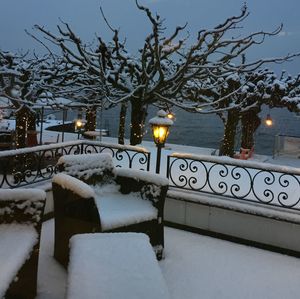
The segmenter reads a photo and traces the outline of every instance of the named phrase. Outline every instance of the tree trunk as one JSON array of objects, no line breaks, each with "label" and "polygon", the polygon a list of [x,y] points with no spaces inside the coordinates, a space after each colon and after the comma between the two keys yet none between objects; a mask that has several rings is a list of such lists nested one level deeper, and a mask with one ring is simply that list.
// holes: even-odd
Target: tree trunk
[{"label": "tree trunk", "polygon": [[125,140],[125,131],[126,117],[128,104],[123,102],[121,105],[120,114],[119,125],[118,138],[118,142],[119,144],[123,144],[125,143],[124,138]]},{"label": "tree trunk", "polygon": [[28,120],[29,108],[25,106],[23,106],[17,110],[16,115],[16,133],[15,140],[16,148],[22,148],[26,147],[27,133]]},{"label": "tree trunk", "polygon": [[36,126],[36,113],[33,111],[29,109],[28,108],[28,112],[27,129],[27,146],[31,147],[33,146],[37,146],[38,144]]},{"label": "tree trunk", "polygon": [[130,144],[132,145],[136,145],[141,143],[143,138],[145,121],[147,114],[147,108],[141,101],[137,100],[133,100],[132,102],[131,100],[131,125],[130,140]]},{"label": "tree trunk", "polygon": [[86,113],[86,122],[84,130],[87,131],[95,131],[96,129],[96,120],[97,110],[96,106],[91,106],[93,107],[87,108]]},{"label": "tree trunk", "polygon": [[233,109],[228,111],[227,119],[224,130],[224,136],[222,142],[220,146],[220,151],[219,155],[222,156],[228,156],[233,157],[234,153],[234,148],[236,131],[239,120],[239,115],[238,110]]},{"label": "tree trunk", "polygon": [[257,110],[250,110],[242,114],[241,122],[242,124],[242,132],[241,143],[241,147],[245,149],[251,149],[254,145],[254,134],[261,122],[259,117],[258,116],[259,111]]}]

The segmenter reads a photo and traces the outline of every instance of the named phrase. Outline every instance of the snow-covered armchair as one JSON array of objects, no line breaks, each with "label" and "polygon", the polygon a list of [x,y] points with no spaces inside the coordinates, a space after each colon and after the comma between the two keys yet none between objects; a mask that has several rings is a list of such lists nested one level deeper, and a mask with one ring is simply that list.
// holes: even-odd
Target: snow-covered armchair
[{"label": "snow-covered armchair", "polygon": [[24,299],[35,298],[36,294],[37,280],[38,260],[41,226],[46,196],[44,191],[36,189],[4,189],[0,191],[0,285],[0,298],[13,298]]},{"label": "snow-covered armchair", "polygon": [[150,237],[150,241],[157,253],[157,258],[161,258],[164,246],[163,213],[165,198],[168,187],[168,180],[161,176],[138,170],[114,168],[111,156],[107,154],[92,154],[86,155],[62,156],[58,163],[58,168],[64,172],[53,177],[54,214],[55,218],[55,243],[54,256],[62,265],[67,265],[69,254],[69,240],[73,234],[93,232],[144,232]]}]

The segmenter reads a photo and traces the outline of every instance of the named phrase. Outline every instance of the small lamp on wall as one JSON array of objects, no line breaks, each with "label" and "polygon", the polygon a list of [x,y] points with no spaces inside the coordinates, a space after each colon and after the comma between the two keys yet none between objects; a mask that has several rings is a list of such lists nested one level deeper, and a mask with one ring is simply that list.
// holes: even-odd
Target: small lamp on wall
[{"label": "small lamp on wall", "polygon": [[78,134],[78,140],[80,137],[80,135],[83,129],[85,123],[84,123],[83,119],[79,118],[75,120],[75,132],[79,133]]},{"label": "small lamp on wall", "polygon": [[267,114],[267,116],[265,120],[265,122],[266,126],[271,127],[273,124],[273,119],[272,119],[270,114]]}]

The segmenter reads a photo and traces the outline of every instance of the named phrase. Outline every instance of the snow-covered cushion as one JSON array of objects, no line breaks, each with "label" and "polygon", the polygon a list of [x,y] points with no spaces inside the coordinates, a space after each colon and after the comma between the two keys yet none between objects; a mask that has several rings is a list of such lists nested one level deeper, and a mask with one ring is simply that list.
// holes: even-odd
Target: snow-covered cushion
[{"label": "snow-covered cushion", "polygon": [[38,235],[33,225],[15,224],[1,224],[0,227],[0,282],[0,298],[4,297],[6,291],[13,280],[22,266],[29,257],[32,250],[34,246],[38,241]]},{"label": "snow-covered cushion", "polygon": [[106,174],[106,172],[113,172],[114,167],[111,154],[105,153],[96,153],[94,154],[68,155],[62,156],[58,161],[57,165],[60,170],[70,175],[81,179],[86,180],[90,179],[94,175],[98,176],[102,176]]},{"label": "snow-covered cushion", "polygon": [[138,233],[99,233],[95,234],[86,234],[76,235],[72,237],[70,242],[71,248],[68,275],[67,294],[66,298],[71,299],[81,299],[85,298],[94,299],[102,298],[117,299],[123,298],[138,299],[164,299],[169,298],[168,290],[163,277],[154,253],[149,243],[149,239],[146,235]]},{"label": "snow-covered cushion", "polygon": [[101,221],[101,226],[103,231],[106,231],[117,228],[155,219],[157,219],[157,209],[153,206],[151,201],[142,199],[140,193],[136,193],[132,192],[128,194],[123,194],[119,192],[119,185],[113,184],[101,185],[95,186],[95,201],[97,206]]}]

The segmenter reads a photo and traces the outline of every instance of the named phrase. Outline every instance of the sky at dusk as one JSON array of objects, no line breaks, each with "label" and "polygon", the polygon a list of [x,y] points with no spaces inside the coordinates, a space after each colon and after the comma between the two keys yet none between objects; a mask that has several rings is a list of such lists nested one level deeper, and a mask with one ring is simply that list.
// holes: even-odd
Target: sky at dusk
[{"label": "sky at dusk", "polygon": [[[47,0],[1,0],[0,21],[0,49],[12,51],[31,49],[40,53],[43,49],[30,37],[25,33],[24,28],[34,33],[33,25],[37,24],[42,25],[54,32],[60,18],[69,23],[73,29],[84,41],[89,42],[95,38],[95,33],[107,40],[112,36],[100,15],[100,7],[101,5],[107,18],[114,27],[119,28],[121,36],[127,40],[127,46],[133,54],[142,46],[146,35],[151,29],[150,25],[144,14],[137,9],[133,0]],[[283,31],[277,36],[266,40],[264,44],[254,48],[247,54],[248,60],[253,59],[274,57],[300,51],[300,21],[299,17],[300,5],[300,0],[249,0],[247,4],[251,15],[243,23],[243,28],[232,34],[239,35],[261,30],[272,31],[283,22]],[[153,12],[157,12],[165,21],[165,25],[169,33],[177,26],[188,22],[187,29],[190,35],[189,43],[195,38],[198,31],[204,28],[211,28],[222,22],[228,17],[239,14],[244,1],[238,0],[141,0],[140,3],[149,7]],[[271,66],[278,72],[283,68],[294,75],[300,73],[300,57],[291,62],[280,65]]]}]

